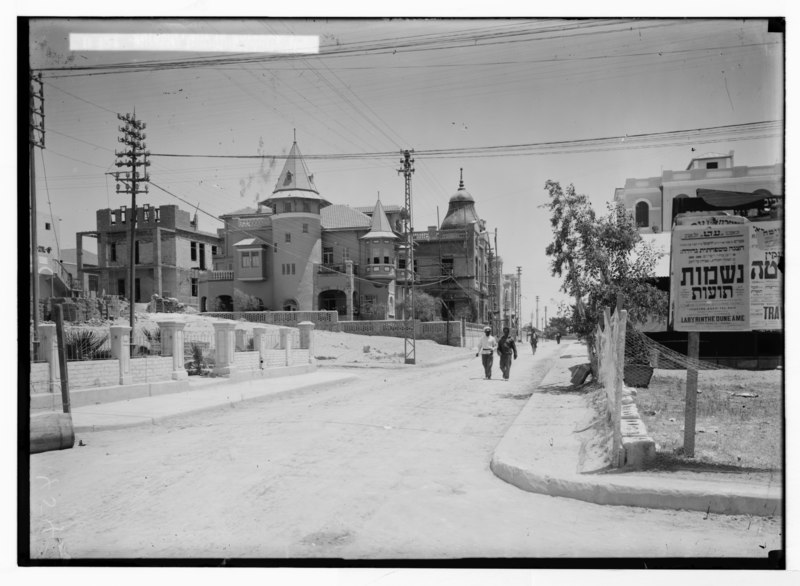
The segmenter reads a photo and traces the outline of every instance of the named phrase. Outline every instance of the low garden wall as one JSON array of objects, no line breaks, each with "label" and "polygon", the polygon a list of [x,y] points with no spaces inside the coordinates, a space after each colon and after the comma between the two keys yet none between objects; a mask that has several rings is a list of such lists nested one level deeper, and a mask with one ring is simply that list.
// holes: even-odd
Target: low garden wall
[{"label": "low garden wall", "polygon": [[[367,320],[363,321],[338,321],[338,331],[355,334],[377,336],[400,337],[410,336],[412,332],[410,323],[400,320]],[[415,324],[415,335],[416,339],[432,340],[440,344],[460,347],[464,345],[465,338],[463,334],[462,322],[455,321],[447,322],[417,322]]]}]

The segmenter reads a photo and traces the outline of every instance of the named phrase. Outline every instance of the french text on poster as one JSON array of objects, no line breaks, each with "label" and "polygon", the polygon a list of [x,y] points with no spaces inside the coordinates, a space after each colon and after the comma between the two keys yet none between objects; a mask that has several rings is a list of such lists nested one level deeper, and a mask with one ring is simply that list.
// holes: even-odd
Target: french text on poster
[{"label": "french text on poster", "polygon": [[674,330],[679,331],[745,331],[750,329],[750,298],[749,227],[746,223],[738,225],[692,226],[676,227],[673,231],[672,258],[672,297],[674,304]]}]

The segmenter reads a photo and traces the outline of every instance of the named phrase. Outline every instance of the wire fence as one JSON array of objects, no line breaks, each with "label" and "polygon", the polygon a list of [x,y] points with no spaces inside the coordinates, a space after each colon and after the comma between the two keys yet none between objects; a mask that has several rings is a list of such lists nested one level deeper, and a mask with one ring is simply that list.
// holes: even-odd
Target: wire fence
[{"label": "wire fence", "polygon": [[[781,467],[783,451],[783,374],[781,369],[751,371],[728,368],[708,361],[690,358],[655,341],[632,327],[626,331],[625,354],[625,384],[637,390],[635,401],[641,418],[656,444],[657,452],[663,455],[683,455],[687,399],[695,399],[695,455],[699,460],[757,470],[774,470]],[[697,376],[696,397],[687,397],[687,380],[691,370]]]}]

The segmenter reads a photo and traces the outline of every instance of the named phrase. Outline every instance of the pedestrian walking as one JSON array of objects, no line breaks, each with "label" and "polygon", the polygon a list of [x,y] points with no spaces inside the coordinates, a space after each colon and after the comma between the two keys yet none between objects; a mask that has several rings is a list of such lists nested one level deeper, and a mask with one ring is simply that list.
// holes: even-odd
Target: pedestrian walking
[{"label": "pedestrian walking", "polygon": [[538,343],[538,337],[535,330],[532,330],[530,340],[530,342],[532,350],[532,354],[536,355],[535,354],[537,349]]},{"label": "pedestrian walking", "polygon": [[508,381],[509,379],[513,354],[513,360],[517,360],[517,351],[516,344],[512,336],[509,335],[510,330],[506,326],[503,330],[503,335],[498,342],[497,347],[497,351],[500,358],[500,367],[503,376],[503,380]]},{"label": "pedestrian walking", "polygon": [[493,364],[493,356],[494,352],[497,347],[497,341],[495,337],[491,335],[491,328],[487,326],[484,329],[485,336],[480,339],[477,349],[476,358],[480,353],[485,373],[485,379],[491,379],[492,368]]},{"label": "pedestrian walking", "polygon": [[560,344],[561,334],[557,332],[556,337],[557,344]]}]

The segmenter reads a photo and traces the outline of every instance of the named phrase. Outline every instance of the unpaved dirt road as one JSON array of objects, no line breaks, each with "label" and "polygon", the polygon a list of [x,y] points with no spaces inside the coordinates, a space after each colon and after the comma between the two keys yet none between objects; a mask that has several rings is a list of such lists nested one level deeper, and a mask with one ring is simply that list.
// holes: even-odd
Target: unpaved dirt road
[{"label": "unpaved dirt road", "polygon": [[292,558],[401,559],[483,557],[764,557],[767,551],[781,547],[780,520],[600,505],[524,492],[496,478],[488,467],[494,449],[561,347],[544,344],[534,358],[525,344],[508,382],[484,380],[478,358],[435,367],[397,370],[359,369],[359,382],[177,419],[158,426],[78,434],[85,446],[31,456],[31,558]]}]

